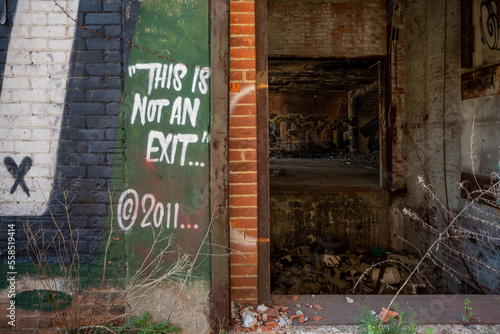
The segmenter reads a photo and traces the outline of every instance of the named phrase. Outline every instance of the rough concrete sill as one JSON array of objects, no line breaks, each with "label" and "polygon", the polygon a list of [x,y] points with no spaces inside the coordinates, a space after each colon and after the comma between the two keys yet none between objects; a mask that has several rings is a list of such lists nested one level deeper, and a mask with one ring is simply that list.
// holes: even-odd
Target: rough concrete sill
[{"label": "rough concrete sill", "polygon": [[[433,334],[456,333],[468,334],[473,333],[500,333],[500,296],[496,295],[412,295],[398,297],[396,303],[402,308],[415,311],[418,315],[416,320],[421,329],[416,333],[425,333],[426,328],[434,328]],[[295,319],[292,328],[269,331],[258,329],[250,332],[255,333],[298,334],[319,333],[357,333],[357,327],[354,322],[355,318],[359,316],[359,307],[365,306],[378,313],[382,307],[386,307],[393,297],[389,295],[349,295],[355,302],[351,304],[347,303],[344,295],[301,295],[294,301],[291,295],[272,295],[271,300],[271,305],[283,305],[290,308],[289,315],[294,315],[299,308],[307,317],[322,316],[322,320],[318,322],[311,321],[301,324]],[[464,304],[465,298],[469,298],[472,309],[473,317],[479,321],[471,326],[465,326],[460,322],[465,312]],[[319,304],[323,307],[323,311],[305,307],[308,303],[312,305]],[[236,330],[229,333],[238,333]]]},{"label": "rough concrete sill", "polygon": [[[357,334],[357,326],[341,325],[336,326],[294,326],[288,329],[271,331],[248,331],[249,333],[258,334]],[[478,325],[470,328],[462,325],[431,325],[427,326],[420,326],[416,333],[417,334],[424,334],[427,328],[433,328],[433,334],[496,334],[500,333],[500,325],[486,326],[488,325]],[[246,332],[229,331],[228,334],[240,334]]]}]

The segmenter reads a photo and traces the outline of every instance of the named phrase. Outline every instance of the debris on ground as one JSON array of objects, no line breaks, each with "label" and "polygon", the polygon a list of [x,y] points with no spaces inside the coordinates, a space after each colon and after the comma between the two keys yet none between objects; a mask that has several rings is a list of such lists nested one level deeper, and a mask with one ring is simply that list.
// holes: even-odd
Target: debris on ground
[{"label": "debris on ground", "polygon": [[382,308],[382,309],[378,316],[378,319],[385,323],[389,322],[390,318],[394,318],[397,319],[398,317],[398,313],[394,311],[389,309],[389,310],[383,307]]},{"label": "debris on ground", "polygon": [[233,331],[240,332],[247,332],[251,331],[264,332],[291,328],[294,323],[301,324],[313,321],[320,322],[324,317],[317,315],[318,311],[322,311],[323,307],[319,304],[307,304],[308,310],[298,310],[292,315],[289,314],[289,308],[282,305],[278,306],[269,306],[262,304],[256,307],[248,306],[240,306],[233,302],[232,307],[232,317]]},{"label": "debris on ground", "polygon": [[[387,250],[380,247],[376,247],[355,252],[343,249],[341,243],[329,242],[318,242],[310,246],[302,246],[291,250],[285,249],[273,252],[271,263],[271,294],[284,295],[329,294],[392,294],[400,288],[411,272],[419,262],[418,257],[412,254]],[[421,263],[418,270],[403,289],[402,294],[442,294],[447,287],[446,279],[442,276],[442,269],[436,266],[429,260]]]}]

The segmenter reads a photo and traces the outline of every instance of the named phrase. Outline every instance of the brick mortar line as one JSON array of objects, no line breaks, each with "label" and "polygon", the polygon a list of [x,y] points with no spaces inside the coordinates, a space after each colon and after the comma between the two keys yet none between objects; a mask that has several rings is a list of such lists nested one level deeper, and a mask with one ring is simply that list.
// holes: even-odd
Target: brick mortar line
[{"label": "brick mortar line", "polygon": [[[230,210],[232,208],[255,208],[259,207],[257,205],[253,206],[237,206],[229,205]],[[248,218],[252,218],[254,217],[250,217]]]},{"label": "brick mortar line", "polygon": [[[256,141],[257,139],[257,137],[250,137],[248,138],[231,138],[231,140],[249,140]],[[232,128],[231,126],[230,129]]]},{"label": "brick mortar line", "polygon": [[245,152],[249,151],[251,152],[255,152],[258,150],[255,148],[242,148],[244,149],[238,148],[233,148],[229,149],[229,152],[237,152],[241,151]]},{"label": "brick mortar line", "polygon": [[230,194],[229,196],[232,197],[236,198],[237,197],[255,197],[259,196],[257,194],[253,194],[239,195]]},{"label": "brick mortar line", "polygon": [[254,129],[257,127],[255,126],[230,126],[230,129]]},{"label": "brick mortar line", "polygon": [[250,173],[255,174],[258,172],[256,171],[238,171],[240,172],[233,171],[229,171],[230,175],[231,173],[234,174],[245,174]]},{"label": "brick mortar line", "polygon": [[240,228],[238,229],[230,229],[233,231],[258,231],[258,228]]},{"label": "brick mortar line", "polygon": [[[255,34],[231,34],[231,38],[240,37],[246,37],[255,39]],[[230,45],[230,47],[234,47],[232,46]],[[253,47],[255,47],[254,45]]]}]

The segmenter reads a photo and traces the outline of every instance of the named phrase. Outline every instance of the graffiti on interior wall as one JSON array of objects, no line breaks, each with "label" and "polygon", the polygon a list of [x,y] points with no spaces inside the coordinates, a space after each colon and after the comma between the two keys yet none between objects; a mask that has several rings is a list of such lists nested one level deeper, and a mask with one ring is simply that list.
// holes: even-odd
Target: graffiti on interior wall
[{"label": "graffiti on interior wall", "polygon": [[19,166],[16,163],[11,157],[7,157],[3,160],[9,172],[15,179],[15,181],[10,191],[10,195],[14,193],[20,184],[21,187],[28,197],[30,197],[29,189],[24,179],[25,176],[31,168],[32,164],[32,159],[28,156],[24,158]]},{"label": "graffiti on interior wall", "polygon": [[479,22],[480,20],[481,39],[483,43],[488,45],[491,50],[500,50],[500,25],[498,19],[498,15],[497,0],[486,0],[481,3]]},{"label": "graffiti on interior wall", "polygon": [[380,118],[376,117],[370,121],[360,128],[360,131],[362,135],[366,138],[368,138],[368,148],[370,152],[380,151],[379,150],[379,119]]},{"label": "graffiti on interior wall", "polygon": [[291,152],[296,151],[315,149],[334,151],[345,151],[352,147],[352,142],[349,137],[349,132],[356,123],[354,119],[351,119],[344,115],[334,118],[327,116],[311,115],[306,117],[297,114],[291,115],[278,115],[274,113],[270,115],[269,126],[269,132],[270,150]]}]

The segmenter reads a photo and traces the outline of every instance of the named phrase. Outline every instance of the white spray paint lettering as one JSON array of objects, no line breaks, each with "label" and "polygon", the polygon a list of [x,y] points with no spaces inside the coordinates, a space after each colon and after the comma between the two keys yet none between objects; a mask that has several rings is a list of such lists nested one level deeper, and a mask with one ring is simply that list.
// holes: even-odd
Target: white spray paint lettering
[{"label": "white spray paint lettering", "polygon": [[[193,129],[196,129],[201,102],[200,98],[194,98],[178,96],[174,99],[151,99],[150,95],[154,90],[169,89],[179,92],[183,87],[183,79],[187,79],[189,71],[187,66],[181,63],[172,64],[150,63],[131,65],[127,69],[129,76],[133,77],[142,71],[147,71],[147,95],[143,96],[139,93],[135,93],[133,103],[130,123],[144,125],[153,123],[160,124],[168,120],[169,125],[182,126],[189,126]],[[208,143],[210,139],[207,131],[203,132],[201,141],[199,141],[199,135],[194,133],[166,133],[156,130],[151,130],[148,135],[145,158],[147,162],[173,165],[177,163],[181,166],[187,166],[205,167],[205,162],[189,161],[186,165],[186,157],[190,146],[196,143]],[[192,72],[191,93],[207,94],[209,90],[209,80],[211,72],[209,67],[194,66]],[[170,114],[170,117],[164,118],[162,114]],[[176,156],[180,150],[180,157]],[[159,209],[158,213],[163,212]]]},{"label": "white spray paint lettering", "polygon": [[[142,196],[139,202],[139,195],[135,189],[126,189],[121,195],[118,202],[117,211],[117,218],[119,227],[124,231],[130,230],[134,225],[139,217],[141,219],[140,228],[145,228],[153,226],[159,229],[162,225],[167,229],[172,228],[177,229],[179,226],[178,222],[180,207],[179,203],[166,203],[166,205],[156,200],[155,196],[149,193]],[[189,224],[185,225],[181,223],[180,228],[192,228],[197,229],[200,227],[196,224],[193,225]]]}]

